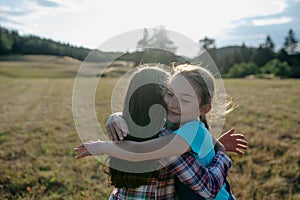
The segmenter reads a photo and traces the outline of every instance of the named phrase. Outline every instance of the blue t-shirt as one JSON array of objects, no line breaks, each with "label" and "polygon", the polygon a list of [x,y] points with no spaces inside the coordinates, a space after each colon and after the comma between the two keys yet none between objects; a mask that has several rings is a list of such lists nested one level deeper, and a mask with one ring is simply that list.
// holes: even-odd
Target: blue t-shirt
[{"label": "blue t-shirt", "polygon": [[[197,154],[197,155],[194,154],[195,158],[204,166],[207,167],[212,161],[215,155],[214,147],[212,137],[210,133],[206,128],[202,122],[198,120],[188,122],[181,127],[175,131],[173,133],[181,136],[190,146],[193,152]],[[220,200],[229,199],[229,194],[226,189],[226,185],[225,182],[215,199]]]}]

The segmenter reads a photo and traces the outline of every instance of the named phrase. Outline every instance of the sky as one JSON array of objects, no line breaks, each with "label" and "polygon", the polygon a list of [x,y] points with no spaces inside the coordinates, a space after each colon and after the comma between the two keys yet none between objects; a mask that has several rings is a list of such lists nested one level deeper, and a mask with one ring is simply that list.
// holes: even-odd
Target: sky
[{"label": "sky", "polygon": [[133,49],[136,43],[126,39],[125,34],[130,32],[139,40],[142,36],[142,30],[145,28],[152,28],[163,26],[168,30],[181,34],[190,39],[196,43],[205,36],[215,39],[217,48],[232,45],[240,45],[243,43],[247,46],[251,46],[256,47],[264,42],[268,34],[275,44],[275,49],[280,49],[289,30],[292,28],[297,38],[300,42],[300,0],[228,0],[224,1],[218,0],[187,0],[183,1],[171,0],[154,0],[150,1],[132,0],[112,0],[108,1],[94,0],[0,0],[0,25],[6,28],[16,30],[22,35],[31,34],[61,42],[93,49],[101,46],[106,51],[115,51],[117,47],[112,44],[112,38],[120,37],[126,45],[127,50]]}]

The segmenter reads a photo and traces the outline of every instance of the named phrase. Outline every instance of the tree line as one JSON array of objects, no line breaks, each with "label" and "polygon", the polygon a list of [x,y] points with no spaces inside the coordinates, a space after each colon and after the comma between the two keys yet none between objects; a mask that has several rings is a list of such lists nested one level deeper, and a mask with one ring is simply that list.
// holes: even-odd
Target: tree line
[{"label": "tree line", "polygon": [[[199,44],[210,54],[220,71],[223,77],[244,77],[250,75],[271,75],[283,77],[300,78],[300,56],[298,42],[292,29],[291,28],[286,36],[282,47],[279,51],[275,51],[275,47],[274,43],[268,34],[265,41],[257,47],[248,47],[244,44],[240,46],[232,46],[217,48],[214,39],[205,37],[204,39],[199,40]],[[90,57],[89,61],[102,62],[111,61],[116,59],[121,60],[133,61],[137,65],[141,63],[152,62],[157,62],[166,64],[170,64],[174,62],[181,63],[193,62],[197,58],[184,58],[180,57],[175,54],[177,48],[174,42],[168,38],[167,32],[163,26],[154,31],[153,37],[150,37],[147,29],[145,29],[143,38],[137,42],[137,47],[138,51],[129,53],[93,51],[92,60]],[[39,54],[63,56],[69,56],[83,61],[92,50],[86,48],[73,46],[69,44],[61,43],[31,35],[23,36],[19,35],[17,31],[11,31],[0,26],[0,55],[15,54]]]},{"label": "tree line", "polygon": [[207,50],[216,63],[216,64],[223,75],[229,77],[244,77],[250,75],[260,75],[262,76],[267,74],[283,77],[300,78],[300,55],[299,51],[298,40],[296,39],[294,31],[291,28],[284,40],[283,44],[279,51],[276,52],[274,43],[270,36],[271,35],[267,35],[264,43],[260,44],[257,48],[252,47],[248,47],[244,44],[241,46],[237,46],[225,47],[217,49],[215,45],[215,40],[210,38],[205,37],[205,38],[198,41],[200,45]]},{"label": "tree line", "polygon": [[[29,35],[21,36],[17,31],[13,30],[9,30],[5,28],[0,26],[0,55],[19,54],[35,54],[46,55],[67,56],[72,57],[83,61],[92,50],[87,48],[82,47],[78,47],[65,43],[57,42],[50,39],[41,38],[33,35]],[[121,54],[122,53],[107,52],[103,52],[97,50],[93,52],[93,60],[89,61],[102,62],[111,61],[112,59]]]}]

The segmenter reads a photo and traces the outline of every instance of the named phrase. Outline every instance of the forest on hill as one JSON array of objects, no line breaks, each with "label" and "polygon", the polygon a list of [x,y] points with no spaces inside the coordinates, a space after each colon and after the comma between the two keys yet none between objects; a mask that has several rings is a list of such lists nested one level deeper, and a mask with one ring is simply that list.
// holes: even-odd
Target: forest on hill
[{"label": "forest on hill", "polygon": [[[270,36],[267,34],[265,42],[256,47],[247,47],[244,43],[240,46],[232,46],[217,48],[215,44],[215,39],[209,38],[200,39],[199,43],[210,55],[215,62],[221,73],[224,77],[245,77],[249,75],[254,75],[262,77],[266,77],[275,76],[287,78],[300,78],[300,55],[298,41],[295,37],[295,34],[291,28],[283,40],[283,44],[279,51],[275,51],[275,46]],[[175,62],[179,63],[186,62],[193,62],[198,58],[183,58],[176,55],[176,44],[168,38],[167,31],[163,28],[159,28],[150,38],[146,28],[144,31],[144,37],[136,43],[139,51],[131,52],[104,52],[99,50],[93,51],[93,56],[91,61],[98,62],[106,62],[116,60],[120,60],[133,61],[136,65],[141,63],[150,62],[158,62],[168,64]],[[0,55],[21,54],[55,55],[58,56],[69,56],[83,61],[92,50],[84,47],[78,47],[68,44],[54,41],[50,39],[46,39],[32,35],[21,36],[16,30],[9,30],[0,26]]]},{"label": "forest on hill", "polygon": [[[50,39],[47,39],[32,35],[21,36],[17,31],[13,30],[9,30],[5,28],[0,26],[0,55],[19,54],[28,54],[47,55],[64,56],[68,56],[80,60],[84,60],[87,56],[92,50],[87,48],[82,47],[78,47],[70,44],[54,41]],[[93,61],[98,62],[105,62],[110,61],[115,58],[123,54],[119,52],[103,52],[98,50],[94,52]]]}]

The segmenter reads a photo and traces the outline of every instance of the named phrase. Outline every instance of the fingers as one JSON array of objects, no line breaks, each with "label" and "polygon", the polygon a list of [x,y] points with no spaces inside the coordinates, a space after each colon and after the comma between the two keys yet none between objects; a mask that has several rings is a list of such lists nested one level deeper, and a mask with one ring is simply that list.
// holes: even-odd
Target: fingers
[{"label": "fingers", "polygon": [[84,144],[79,145],[78,147],[74,148],[74,151],[77,152],[82,152],[87,151],[87,150]]},{"label": "fingers", "polygon": [[74,151],[77,152],[86,152],[88,150],[81,148],[74,148]]},{"label": "fingers", "polygon": [[117,122],[118,126],[118,129],[119,127],[122,133],[123,137],[126,137],[128,133],[129,133],[127,124],[123,122],[126,122],[124,121],[119,121],[121,122]]},{"label": "fingers", "polygon": [[87,150],[85,146],[83,145],[85,144],[81,144],[81,145],[75,148],[74,149],[75,152],[82,153],[80,154],[75,156],[75,157],[73,158],[78,159],[91,155]]},{"label": "fingers", "polygon": [[249,149],[247,148],[249,147],[241,144],[237,144],[237,148],[245,150]]},{"label": "fingers", "polygon": [[120,117],[116,117],[115,122],[116,125],[114,127],[119,139],[122,140],[124,140],[124,137],[126,137],[128,133],[128,129],[126,121],[122,118]]},{"label": "fingers", "polygon": [[230,136],[236,139],[239,139],[244,140],[245,138],[246,137],[242,134],[233,134]]},{"label": "fingers", "polygon": [[111,140],[115,142],[119,142],[119,141],[124,139],[122,138],[121,137],[120,139],[119,134],[121,134],[119,130],[114,127],[116,126],[114,122],[114,125],[111,123],[106,125],[106,129],[109,135]]},{"label": "fingers", "polygon": [[248,148],[248,142],[244,140],[237,140],[238,145],[244,146],[244,147]]},{"label": "fingers", "polygon": [[233,152],[237,153],[238,154],[243,156],[245,153],[241,150],[236,148]]},{"label": "fingers", "polygon": [[248,143],[245,139],[245,136],[242,134],[234,134],[230,136],[233,137],[235,141],[237,148],[245,150],[249,149],[248,148]]},{"label": "fingers", "polygon": [[113,136],[113,132],[111,131],[113,131],[109,125],[106,125],[106,129],[110,139],[113,140],[114,140]]},{"label": "fingers", "polygon": [[233,127],[224,134],[227,134],[231,135],[235,132],[235,128]]},{"label": "fingers", "polygon": [[124,140],[123,133],[121,129],[117,126],[116,128],[115,126],[115,131],[117,136],[119,140],[117,141],[121,141]]},{"label": "fingers", "polygon": [[115,118],[111,118],[107,123],[106,125],[106,129],[110,137],[110,139],[117,143],[120,141],[124,140],[124,137],[126,137],[128,133],[128,129],[127,125],[125,121],[123,123],[123,119],[118,119],[116,116]]},{"label": "fingers", "polygon": [[113,127],[112,126],[110,130],[111,130],[110,136],[111,134],[111,138],[113,141],[118,143],[120,141],[120,137],[119,139],[118,134],[115,128]]},{"label": "fingers", "polygon": [[124,140],[123,134],[121,130],[117,127],[115,128],[116,127],[112,127],[111,130],[111,137],[112,141],[116,142],[114,143],[119,143],[119,142]]},{"label": "fingers", "polygon": [[248,148],[248,143],[246,140],[245,136],[242,134],[234,134],[235,130],[235,129],[233,126],[232,128],[222,135],[220,136],[219,140],[225,147],[226,151],[232,152],[236,153],[240,155],[245,155],[244,150],[247,150]]},{"label": "fingers", "polygon": [[87,152],[80,154],[74,157],[76,159],[78,159],[86,157],[92,155],[88,152]]},{"label": "fingers", "polygon": [[241,144],[236,144],[236,147],[233,149],[231,149],[231,152],[233,152],[243,156],[245,153],[243,150],[247,150],[248,148],[249,147]]}]

